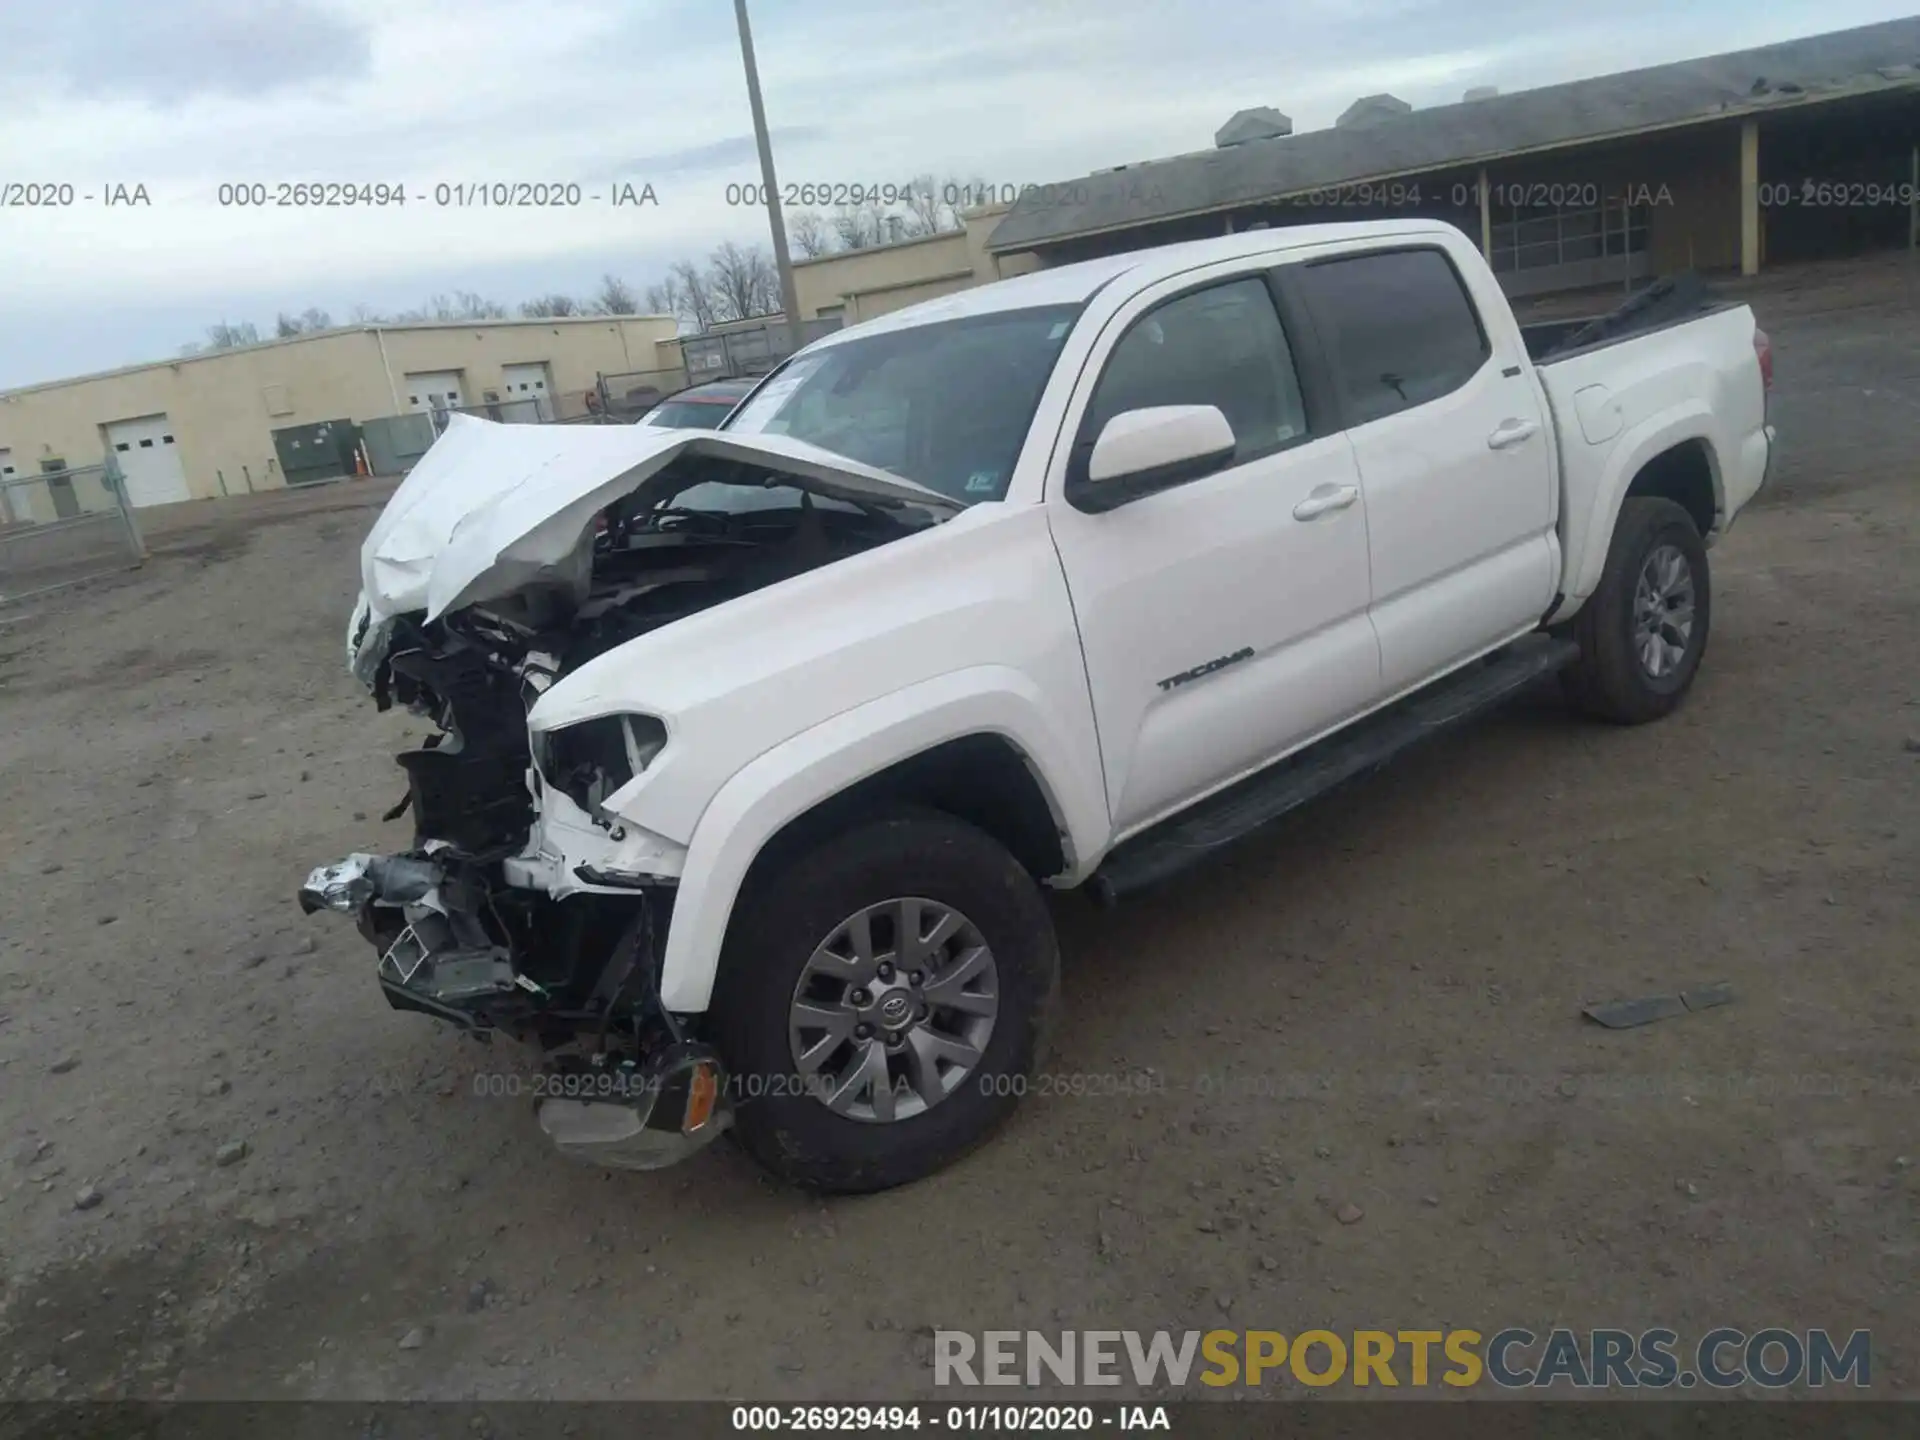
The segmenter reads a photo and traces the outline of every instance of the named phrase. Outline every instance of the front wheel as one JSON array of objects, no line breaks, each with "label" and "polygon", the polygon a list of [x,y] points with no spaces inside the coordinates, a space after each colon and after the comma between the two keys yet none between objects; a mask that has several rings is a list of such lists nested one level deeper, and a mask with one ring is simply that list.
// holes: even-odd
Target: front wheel
[{"label": "front wheel", "polygon": [[975,827],[934,811],[903,810],[869,820],[815,846],[742,894],[730,929],[715,997],[715,1029],[736,1089],[735,1135],[759,1164],[790,1182],[835,1193],[875,1191],[910,1182],[945,1166],[987,1137],[1012,1111],[1040,1056],[1059,992],[1059,960],[1050,917],[1035,882],[1002,846]]},{"label": "front wheel", "polygon": [[1568,697],[1586,713],[1620,724],[1641,724],[1665,716],[1677,706],[1696,674],[1707,642],[1711,617],[1711,595],[1706,548],[1692,519],[1680,505],[1662,498],[1634,497],[1623,502],[1599,586],[1573,621],[1572,632],[1581,649],[1580,659],[1564,673]]}]

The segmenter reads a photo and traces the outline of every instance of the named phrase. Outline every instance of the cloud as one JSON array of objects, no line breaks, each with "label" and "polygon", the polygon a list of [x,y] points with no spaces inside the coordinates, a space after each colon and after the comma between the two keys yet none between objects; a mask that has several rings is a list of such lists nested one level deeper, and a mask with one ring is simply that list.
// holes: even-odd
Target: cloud
[{"label": "cloud", "polygon": [[0,13],[0,73],[16,96],[21,88],[51,87],[82,98],[96,94],[136,97],[167,106],[198,95],[268,96],[291,88],[363,78],[371,67],[371,27],[345,18],[309,0],[57,0],[53,3],[15,5]]},{"label": "cloud", "polygon": [[[745,165],[758,166],[757,144],[754,135],[745,134],[714,142],[626,159],[606,170],[590,173],[582,178],[588,181],[619,179],[637,176],[652,179],[690,174],[708,174]],[[824,128],[813,126],[770,128],[769,140],[776,153],[791,145],[814,141],[826,135]]]},{"label": "cloud", "polygon": [[[0,0],[0,151],[8,179],[147,185],[148,210],[7,211],[0,219],[0,386],[168,355],[219,315],[265,324],[279,308],[411,305],[432,292],[477,289],[509,303],[543,290],[589,288],[605,269],[644,289],[672,259],[766,236],[762,210],[728,201],[759,180],[732,6],[707,0],[570,0],[562,7],[487,0]],[[1470,84],[1516,89],[1895,17],[1905,0],[1781,0],[1767,8],[1728,0],[1616,0],[1598,13],[1536,0],[1215,0],[1203,7],[1127,0],[752,0],[756,51],[783,182],[889,184],[926,172],[1002,187],[1068,179],[1090,170],[1210,147],[1213,131],[1240,107],[1274,104],[1305,130],[1328,125],[1355,96],[1386,89],[1419,106],[1455,101]],[[658,206],[514,210],[436,205],[436,184],[497,180],[571,183],[604,194],[614,182],[654,183]],[[222,183],[287,180],[401,183],[410,199],[396,210],[239,208],[219,204]]]}]

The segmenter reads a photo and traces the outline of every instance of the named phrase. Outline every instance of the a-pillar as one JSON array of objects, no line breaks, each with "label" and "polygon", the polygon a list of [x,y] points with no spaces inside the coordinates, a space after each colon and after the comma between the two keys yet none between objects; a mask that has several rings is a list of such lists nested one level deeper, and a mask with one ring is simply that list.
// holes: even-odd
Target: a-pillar
[{"label": "a-pillar", "polygon": [[1492,224],[1490,204],[1490,189],[1488,171],[1483,167],[1478,174],[1478,190],[1480,214],[1481,245],[1484,257],[1490,265],[1492,261]]}]

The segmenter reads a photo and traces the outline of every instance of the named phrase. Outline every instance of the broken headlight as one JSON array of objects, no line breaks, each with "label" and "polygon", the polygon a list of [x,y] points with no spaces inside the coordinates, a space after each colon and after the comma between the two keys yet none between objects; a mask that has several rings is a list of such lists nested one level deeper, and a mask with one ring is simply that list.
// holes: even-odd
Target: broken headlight
[{"label": "broken headlight", "polygon": [[533,741],[534,756],[543,780],[590,814],[598,814],[600,805],[646,769],[667,743],[666,725],[655,716],[616,713],[537,734]]}]

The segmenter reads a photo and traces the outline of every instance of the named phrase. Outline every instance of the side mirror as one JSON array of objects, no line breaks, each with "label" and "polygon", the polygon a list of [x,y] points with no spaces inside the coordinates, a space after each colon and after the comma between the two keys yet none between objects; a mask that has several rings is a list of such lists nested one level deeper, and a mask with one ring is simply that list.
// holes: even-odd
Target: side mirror
[{"label": "side mirror", "polygon": [[1124,412],[1109,419],[1099,433],[1086,464],[1083,483],[1069,487],[1068,500],[1085,510],[1106,510],[1133,498],[1216,471],[1233,458],[1237,443],[1230,424],[1220,409],[1211,405],[1153,406]]}]

